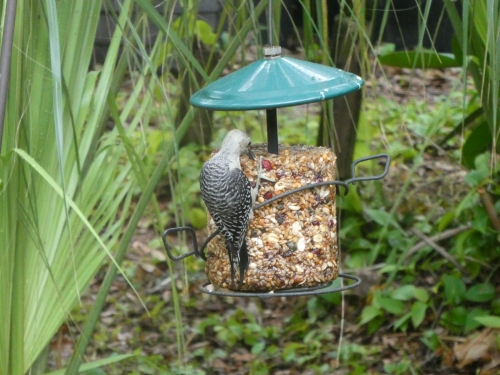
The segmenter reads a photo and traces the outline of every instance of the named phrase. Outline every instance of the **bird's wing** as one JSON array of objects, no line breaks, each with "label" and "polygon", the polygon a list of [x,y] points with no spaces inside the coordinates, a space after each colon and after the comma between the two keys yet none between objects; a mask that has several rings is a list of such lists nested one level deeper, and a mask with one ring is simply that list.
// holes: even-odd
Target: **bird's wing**
[{"label": "bird's wing", "polygon": [[219,199],[212,199],[208,203],[206,199],[207,208],[221,234],[228,240],[235,243],[239,249],[244,239],[250,218],[250,214],[252,207],[251,186],[249,181],[242,170],[236,168],[229,172],[227,179],[221,180],[218,194],[220,194]]}]

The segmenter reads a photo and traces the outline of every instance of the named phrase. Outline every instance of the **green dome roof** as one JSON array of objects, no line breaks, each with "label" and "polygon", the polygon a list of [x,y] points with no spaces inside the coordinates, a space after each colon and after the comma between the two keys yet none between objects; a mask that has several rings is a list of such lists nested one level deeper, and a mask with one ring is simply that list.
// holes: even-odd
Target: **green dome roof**
[{"label": "green dome roof", "polygon": [[333,98],[360,89],[364,83],[363,79],[354,74],[336,68],[287,57],[278,57],[269,59],[261,59],[222,78],[208,85],[194,94],[190,100],[191,104],[196,107],[215,110],[246,110],[275,108],[310,103]]}]

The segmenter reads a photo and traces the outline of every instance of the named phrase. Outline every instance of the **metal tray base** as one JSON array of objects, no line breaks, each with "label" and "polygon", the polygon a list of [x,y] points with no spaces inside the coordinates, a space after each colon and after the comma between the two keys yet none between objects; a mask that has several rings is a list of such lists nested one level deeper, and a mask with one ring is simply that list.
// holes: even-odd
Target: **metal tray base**
[{"label": "metal tray base", "polygon": [[333,287],[333,282],[329,282],[315,287],[293,288],[267,292],[239,291],[233,291],[225,289],[221,290],[213,289],[215,288],[209,280],[205,282],[198,288],[203,292],[212,295],[228,297],[258,297],[267,299],[273,297],[290,297],[322,294],[340,292],[354,288],[360,285],[361,279],[356,276],[345,274],[338,274],[338,278],[353,280],[356,281],[352,284],[341,287]]}]

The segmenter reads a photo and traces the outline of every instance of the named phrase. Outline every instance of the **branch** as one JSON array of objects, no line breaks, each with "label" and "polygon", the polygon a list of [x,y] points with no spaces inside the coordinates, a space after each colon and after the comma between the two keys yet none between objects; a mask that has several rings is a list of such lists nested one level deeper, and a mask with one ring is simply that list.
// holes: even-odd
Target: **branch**
[{"label": "branch", "polygon": [[435,242],[430,238],[426,236],[415,228],[410,231],[421,239],[425,244],[431,247],[436,251],[444,258],[454,265],[464,276],[469,276],[467,270],[451,255],[442,247]]},{"label": "branch", "polygon": [[[432,242],[438,242],[452,237],[472,228],[471,224],[466,225],[451,229],[435,235],[429,238]],[[424,241],[421,241],[411,248],[407,253],[403,264],[406,264],[411,256],[415,253],[428,245],[428,243]]]},{"label": "branch", "polygon": [[495,230],[500,231],[500,220],[497,214],[495,209],[493,200],[490,194],[484,189],[482,188],[477,190],[480,196],[482,202],[487,212],[489,218]]}]

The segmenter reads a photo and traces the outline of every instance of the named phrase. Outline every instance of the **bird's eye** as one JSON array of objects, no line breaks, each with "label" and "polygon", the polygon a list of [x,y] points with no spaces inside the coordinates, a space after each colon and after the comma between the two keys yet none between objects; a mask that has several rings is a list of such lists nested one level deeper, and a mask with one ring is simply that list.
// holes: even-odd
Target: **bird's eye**
[{"label": "bird's eye", "polygon": [[251,145],[251,141],[247,143],[249,144],[247,146],[249,147]]}]

